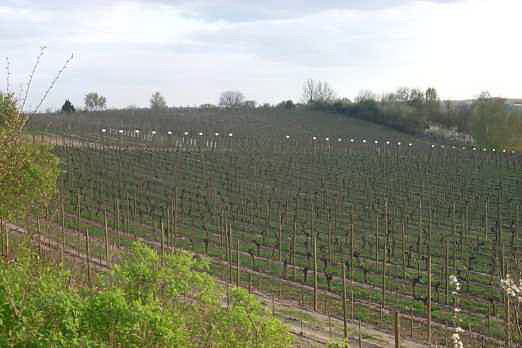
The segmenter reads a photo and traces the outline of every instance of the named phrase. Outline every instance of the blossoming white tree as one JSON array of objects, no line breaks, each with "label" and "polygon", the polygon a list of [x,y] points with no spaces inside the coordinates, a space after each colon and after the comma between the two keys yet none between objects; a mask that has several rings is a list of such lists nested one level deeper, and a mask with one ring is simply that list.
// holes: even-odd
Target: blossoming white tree
[{"label": "blossoming white tree", "polygon": [[[517,282],[513,280],[509,274],[506,274],[506,278],[500,281],[501,285],[507,296],[506,301],[506,328],[508,345],[510,345],[513,338],[517,336],[519,340],[522,336],[522,325],[520,319],[519,321],[520,306],[522,303],[522,278]],[[512,318],[511,314],[511,310],[515,313],[514,318]]]},{"label": "blossoming white tree", "polygon": [[459,323],[459,319],[458,315],[461,310],[459,306],[458,298],[459,292],[461,288],[461,285],[458,279],[455,275],[450,275],[449,279],[451,285],[453,289],[452,291],[453,303],[453,325],[451,337],[451,343],[454,348],[463,348],[464,346],[460,335],[464,330],[460,327]]}]

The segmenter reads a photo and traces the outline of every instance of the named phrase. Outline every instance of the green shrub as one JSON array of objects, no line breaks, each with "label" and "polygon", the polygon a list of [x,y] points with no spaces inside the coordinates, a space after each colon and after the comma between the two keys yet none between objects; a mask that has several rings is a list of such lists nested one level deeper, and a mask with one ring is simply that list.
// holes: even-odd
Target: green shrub
[{"label": "green shrub", "polygon": [[98,288],[89,289],[71,285],[73,278],[70,273],[41,262],[29,252],[18,253],[16,261],[9,264],[2,262],[0,266],[0,346],[39,347],[208,347],[210,343],[214,347],[287,347],[292,344],[292,338],[283,324],[272,316],[255,298],[242,289],[231,289],[230,294],[230,304],[228,308],[224,305],[223,291],[206,272],[209,264],[184,251],[166,255],[163,261],[155,251],[137,242],[132,248],[130,255],[109,274],[102,279]]}]

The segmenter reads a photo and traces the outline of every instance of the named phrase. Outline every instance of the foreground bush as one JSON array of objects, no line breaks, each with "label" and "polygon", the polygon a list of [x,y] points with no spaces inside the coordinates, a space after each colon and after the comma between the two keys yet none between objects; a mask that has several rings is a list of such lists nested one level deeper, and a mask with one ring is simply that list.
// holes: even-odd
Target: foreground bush
[{"label": "foreground bush", "polygon": [[24,217],[29,208],[36,205],[45,206],[54,194],[56,190],[56,183],[58,175],[58,159],[50,151],[49,146],[29,144],[23,137],[23,129],[28,119],[19,111],[16,99],[13,95],[0,93],[0,191],[1,195],[0,204],[0,220],[11,220],[18,217]]},{"label": "foreground bush", "polygon": [[0,346],[37,347],[287,347],[292,345],[292,339],[284,325],[268,313],[255,298],[240,288],[231,290],[229,308],[224,305],[222,288],[205,272],[209,264],[195,258],[191,254],[183,252],[168,255],[162,260],[156,252],[142,244],[136,243],[128,257],[100,282],[96,289],[88,289],[77,284],[73,275],[54,266],[39,261],[29,252],[19,253],[15,262],[8,263],[2,262],[0,266]]}]

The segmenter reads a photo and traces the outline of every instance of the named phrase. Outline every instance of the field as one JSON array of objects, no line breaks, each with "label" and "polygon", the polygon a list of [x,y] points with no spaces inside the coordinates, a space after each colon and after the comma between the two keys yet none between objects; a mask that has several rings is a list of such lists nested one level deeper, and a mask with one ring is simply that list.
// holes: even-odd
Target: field
[{"label": "field", "polygon": [[[212,273],[230,284],[237,284],[298,307],[355,323],[392,333],[395,311],[400,312],[402,337],[421,343],[448,344],[454,304],[449,275],[456,275],[463,286],[459,294],[464,343],[471,347],[496,347],[520,339],[519,335],[507,335],[511,321],[519,319],[518,307],[508,306],[499,281],[509,273],[518,278],[522,253],[521,219],[522,215],[522,158],[507,152],[467,148],[454,144],[437,144],[360,121],[324,113],[301,110],[207,110],[181,109],[158,114],[140,110],[34,116],[30,123],[33,141],[53,144],[61,161],[60,194],[46,214],[27,222],[27,228],[78,251],[85,252],[85,235],[89,236],[88,255],[112,263],[133,239],[142,239],[163,250],[181,247],[212,258]],[[297,308],[285,311],[299,321]],[[347,277],[343,292],[343,269]]]}]

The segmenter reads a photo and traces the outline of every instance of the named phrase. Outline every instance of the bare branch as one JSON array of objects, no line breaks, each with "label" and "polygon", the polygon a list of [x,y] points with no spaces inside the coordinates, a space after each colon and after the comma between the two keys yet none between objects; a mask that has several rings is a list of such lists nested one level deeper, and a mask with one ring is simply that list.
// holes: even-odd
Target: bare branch
[{"label": "bare branch", "polygon": [[36,113],[39,109],[47,97],[50,92],[54,87],[56,83],[62,74],[74,57],[73,53],[66,61],[62,68],[60,69],[48,88],[42,97],[39,103],[33,112]]},{"label": "bare branch", "polygon": [[41,58],[44,54],[46,47],[47,46],[43,46],[40,48],[40,52],[33,67],[33,69],[30,75],[29,74],[29,78],[27,86],[25,90],[25,94],[20,110],[23,112],[28,96],[29,92],[32,82],[33,78],[40,63],[41,59]]}]

